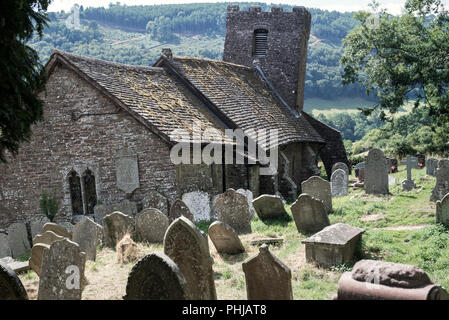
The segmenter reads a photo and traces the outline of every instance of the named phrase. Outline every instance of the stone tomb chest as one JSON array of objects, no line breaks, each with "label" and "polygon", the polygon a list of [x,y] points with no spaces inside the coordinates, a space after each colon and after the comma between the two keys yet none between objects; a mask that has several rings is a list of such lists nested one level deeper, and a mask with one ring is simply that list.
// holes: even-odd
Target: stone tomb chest
[{"label": "stone tomb chest", "polygon": [[356,247],[362,236],[365,230],[342,223],[338,223],[327,227],[310,237],[301,242],[305,244],[306,256],[307,262],[315,262],[320,265],[326,267],[343,264],[352,260]]}]

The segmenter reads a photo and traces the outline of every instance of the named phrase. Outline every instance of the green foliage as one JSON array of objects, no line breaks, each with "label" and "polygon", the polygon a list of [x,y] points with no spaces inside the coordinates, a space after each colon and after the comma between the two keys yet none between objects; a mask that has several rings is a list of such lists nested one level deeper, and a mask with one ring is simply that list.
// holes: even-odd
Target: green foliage
[{"label": "green foliage", "polygon": [[5,154],[6,149],[13,155],[17,155],[20,143],[29,140],[31,133],[31,125],[42,119],[42,109],[43,103],[36,94],[43,89],[45,78],[42,65],[39,60],[37,52],[25,43],[30,40],[36,31],[40,37],[47,22],[45,12],[49,4],[49,0],[10,0],[0,2],[0,28],[1,32],[0,43],[0,68],[1,72],[0,83],[0,162],[6,161]]},{"label": "green foliage", "polygon": [[41,196],[40,202],[39,204],[42,211],[49,219],[52,222],[57,213],[59,209],[59,202],[54,195],[54,190],[51,194],[45,190],[43,190]]},{"label": "green foliage", "polygon": [[343,82],[347,84],[358,83],[365,87],[368,93],[374,93],[379,100],[375,107],[364,110],[369,113],[376,108],[383,111],[379,115],[383,118],[388,118],[384,110],[388,110],[392,114],[396,113],[410,98],[416,101],[415,107],[421,102],[425,103],[433,120],[438,124],[444,124],[449,122],[449,71],[447,58],[449,50],[449,13],[442,8],[440,0],[407,0],[405,6],[405,13],[399,16],[392,16],[384,10],[379,11],[377,25],[368,23],[373,15],[365,11],[354,14],[360,25],[350,32],[344,40],[344,53],[341,59],[341,63],[344,67]]}]

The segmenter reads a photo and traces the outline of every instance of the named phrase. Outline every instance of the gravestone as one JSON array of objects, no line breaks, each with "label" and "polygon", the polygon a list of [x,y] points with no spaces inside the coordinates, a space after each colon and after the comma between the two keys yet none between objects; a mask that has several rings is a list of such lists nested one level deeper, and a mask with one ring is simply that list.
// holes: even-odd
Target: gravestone
[{"label": "gravestone", "polygon": [[277,195],[272,195],[264,194],[253,200],[253,205],[256,212],[258,216],[261,220],[280,217],[285,215],[286,211],[281,197]]},{"label": "gravestone", "polygon": [[212,269],[213,260],[210,255],[209,250],[207,237],[189,220],[182,216],[174,221],[168,228],[164,238],[164,253],[174,261],[181,271],[186,280],[190,299],[197,300],[214,300],[217,298]]},{"label": "gravestone", "polygon": [[249,210],[247,199],[244,195],[238,193],[233,189],[228,189],[227,191],[219,195],[216,201],[216,210],[218,214],[218,220],[223,222],[230,226],[239,234],[247,233],[251,233],[251,216]]},{"label": "gravestone", "polygon": [[110,206],[109,206],[102,204],[96,204],[94,208],[94,221],[100,225],[103,225],[103,220],[106,215],[111,213],[115,210],[110,211]]},{"label": "gravestone", "polygon": [[84,279],[85,257],[85,253],[81,251],[79,245],[67,239],[63,239],[55,242],[44,248],[40,275],[38,295],[38,300],[80,300],[82,291],[82,279]]},{"label": "gravestone", "polygon": [[346,172],[346,176],[349,177],[349,169],[347,165],[345,163],[341,162],[336,162],[332,167],[332,175],[337,169],[341,169],[345,171]]},{"label": "gravestone", "polygon": [[387,168],[386,170],[387,163],[386,159],[382,150],[378,149],[373,149],[369,151],[369,152],[365,162],[365,192],[368,194],[380,195],[389,193],[388,177]]},{"label": "gravestone", "polygon": [[248,201],[248,204],[250,212],[251,219],[253,218],[256,212],[255,210],[252,202],[254,198],[253,199],[253,194],[251,190],[245,189],[237,189],[236,192],[246,196]]},{"label": "gravestone", "polygon": [[165,233],[169,225],[169,220],[167,216],[159,210],[154,208],[142,210],[136,217],[136,235],[139,240],[143,242],[156,243],[163,243]]},{"label": "gravestone", "polygon": [[161,253],[153,253],[144,257],[134,265],[128,277],[126,289],[126,293],[123,300],[184,300],[189,299],[187,288],[187,283],[178,266],[167,256]]},{"label": "gravestone", "polygon": [[140,187],[139,178],[138,159],[136,153],[129,149],[123,148],[117,152],[115,160],[116,160],[116,180],[117,188],[123,191],[128,194],[132,193],[135,190]]},{"label": "gravestone", "polygon": [[13,258],[18,258],[29,253],[31,248],[28,238],[28,234],[26,226],[24,223],[12,223],[8,228],[8,245],[10,249]]},{"label": "gravestone", "polygon": [[8,235],[4,233],[0,233],[0,258],[8,257],[11,256],[11,251],[9,247],[8,240]]},{"label": "gravestone", "polygon": [[205,221],[210,221],[211,217],[210,197],[208,193],[200,191],[194,191],[187,193],[183,194],[182,200],[187,206],[192,214],[194,218],[194,222]]},{"label": "gravestone", "polygon": [[154,208],[159,210],[168,217],[169,209],[169,204],[168,199],[161,194],[155,190],[151,190],[143,199],[142,201],[142,205],[143,209],[147,209]]},{"label": "gravestone", "polygon": [[449,193],[449,159],[443,159],[438,162],[438,166],[436,172],[436,181],[434,189],[433,189],[430,201],[435,201],[442,200],[444,196],[448,193]]},{"label": "gravestone", "polygon": [[317,176],[313,176],[306,180],[302,182],[301,185],[302,193],[305,193],[316,199],[323,201],[323,203],[327,213],[332,212],[332,203],[331,186],[329,182],[320,177]]},{"label": "gravestone", "polygon": [[426,174],[431,176],[435,176],[436,171],[438,163],[438,160],[434,158],[430,158],[426,160]]},{"label": "gravestone", "polygon": [[364,231],[365,230],[342,223],[338,223],[327,227],[310,237],[302,241],[305,245],[307,262],[314,262],[321,266],[327,267],[344,264],[350,262],[353,258],[354,252],[361,238]]},{"label": "gravestone", "polygon": [[64,222],[60,222],[59,225],[63,227],[70,235],[71,238],[72,236],[74,227],[74,223],[73,225],[70,221],[62,221]]},{"label": "gravestone", "polygon": [[246,287],[248,300],[293,300],[292,286],[291,281],[291,270],[277,258],[270,253],[266,244],[264,244],[259,249],[259,254],[256,256],[249,259],[242,263],[242,267],[245,274]]},{"label": "gravestone", "polygon": [[344,170],[340,169],[336,169],[332,174],[331,179],[331,189],[332,197],[338,197],[347,196],[348,194],[348,178],[347,174]]},{"label": "gravestone", "polygon": [[81,251],[86,252],[86,260],[95,261],[99,236],[98,232],[101,232],[102,227],[89,218],[85,217],[75,225],[73,233],[72,240],[80,246]]},{"label": "gravestone", "polygon": [[94,208],[94,218],[95,222],[102,226],[104,217],[107,215],[117,211],[127,215],[133,218],[137,213],[137,204],[127,199],[115,204],[103,205],[96,205]]},{"label": "gravestone", "polygon": [[365,162],[362,162],[358,163],[355,167],[355,175],[358,179],[359,177],[359,173],[360,169],[365,168]]},{"label": "gravestone", "polygon": [[115,248],[116,244],[128,233],[132,235],[134,234],[134,224],[133,219],[129,216],[117,211],[110,214],[106,215],[103,221],[104,235],[104,242],[106,246],[110,247]]},{"label": "gravestone", "polygon": [[42,234],[43,234],[48,231],[51,231],[60,236],[65,237],[69,239],[71,239],[71,235],[67,230],[67,229],[62,226],[55,223],[50,222],[45,224],[42,230]]},{"label": "gravestone", "polygon": [[193,222],[194,218],[188,207],[182,200],[178,199],[173,202],[173,203],[170,209],[169,213],[169,217],[170,223],[181,216],[184,216]]},{"label": "gravestone", "polygon": [[415,182],[413,181],[412,176],[412,166],[413,168],[412,158],[411,156],[407,156],[407,179],[403,180],[402,183],[402,187],[403,191],[410,191],[416,188]]},{"label": "gravestone", "polygon": [[22,283],[18,277],[15,272],[7,268],[0,264],[0,301],[7,300],[28,300],[28,296],[26,291]]},{"label": "gravestone", "polygon": [[330,225],[329,219],[324,207],[324,205],[322,201],[314,198],[307,194],[301,194],[295,202],[291,207],[291,211],[298,231],[301,233],[317,232]]},{"label": "gravestone", "polygon": [[44,249],[53,243],[65,239],[65,238],[58,235],[51,231],[47,231],[41,235],[37,235],[35,238],[34,244],[31,250],[31,257],[29,260],[29,266],[39,277],[41,270],[42,260]]},{"label": "gravestone", "polygon": [[440,223],[446,226],[449,226],[449,193],[445,195],[445,196],[440,202],[440,200],[436,202],[436,223]]},{"label": "gravestone", "polygon": [[233,254],[238,254],[244,252],[245,250],[241,241],[234,229],[228,225],[220,221],[216,221],[211,224],[208,230],[208,235],[213,243],[218,253]]},{"label": "gravestone", "polygon": [[35,239],[33,238],[38,234],[40,234],[43,228],[46,223],[50,222],[50,220],[44,215],[39,214],[32,217],[30,221],[31,239]]},{"label": "gravestone", "polygon": [[365,175],[366,177],[365,171],[366,173],[365,168],[361,168],[360,170],[359,168],[358,177],[358,181],[360,182],[364,182],[365,180]]}]

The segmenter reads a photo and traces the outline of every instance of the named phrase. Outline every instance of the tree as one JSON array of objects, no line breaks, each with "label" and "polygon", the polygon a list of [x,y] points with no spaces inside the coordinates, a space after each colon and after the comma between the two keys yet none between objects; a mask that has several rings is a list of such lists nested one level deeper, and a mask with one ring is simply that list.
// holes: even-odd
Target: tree
[{"label": "tree", "polygon": [[36,30],[41,37],[48,20],[45,12],[49,4],[50,0],[9,0],[0,2],[0,28],[1,32],[0,41],[0,123],[0,162],[6,162],[5,151],[8,150],[13,156],[17,155],[20,143],[29,140],[31,133],[31,125],[42,119],[43,113],[43,102],[38,98],[37,94],[44,89],[45,81],[45,73],[36,51],[25,44],[32,36]]},{"label": "tree", "polygon": [[[435,123],[439,125],[449,122],[449,14],[442,5],[440,0],[407,0],[405,6],[405,13],[399,16],[393,16],[382,10],[376,15],[365,12],[356,12],[355,17],[361,24],[350,32],[343,42],[344,48],[344,53],[340,61],[344,69],[343,76],[343,84],[359,83],[366,88],[367,93],[377,95],[379,102],[372,107],[364,110],[366,115],[376,109],[382,110],[380,115],[383,120],[389,118],[383,110],[387,110],[394,114],[411,99],[415,100],[415,107],[423,102],[429,110],[429,114],[435,119]],[[374,1],[371,6],[377,10],[378,6]]]}]

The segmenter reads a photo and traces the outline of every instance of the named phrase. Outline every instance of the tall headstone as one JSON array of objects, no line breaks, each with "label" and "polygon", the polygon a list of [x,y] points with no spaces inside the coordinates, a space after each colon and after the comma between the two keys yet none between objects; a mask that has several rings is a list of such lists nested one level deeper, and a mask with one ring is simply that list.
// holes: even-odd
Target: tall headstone
[{"label": "tall headstone", "polygon": [[211,218],[211,211],[210,200],[211,202],[210,196],[208,193],[201,191],[195,191],[183,194],[182,201],[186,204],[190,211],[193,215],[195,222],[202,221],[209,221]]},{"label": "tall headstone", "polygon": [[143,209],[145,209],[154,208],[159,210],[168,217],[169,209],[169,204],[168,199],[157,191],[156,190],[152,190],[143,198],[142,203]]},{"label": "tall headstone", "polygon": [[442,200],[444,196],[448,193],[449,193],[449,159],[443,159],[438,162],[438,166],[436,172],[436,183],[431,196],[430,201],[435,201]]},{"label": "tall headstone", "polygon": [[241,241],[234,229],[228,225],[220,221],[216,221],[210,225],[208,231],[208,235],[213,243],[218,253],[233,254],[238,254],[244,252],[245,250]]},{"label": "tall headstone", "polygon": [[446,226],[449,226],[449,193],[444,196],[444,197],[441,201],[437,201],[436,204],[436,223],[440,223]]},{"label": "tall headstone", "polygon": [[87,217],[86,217],[75,225],[73,233],[72,240],[80,246],[81,251],[86,252],[86,260],[96,261],[96,254],[99,236],[99,232],[101,232],[102,227],[95,223],[94,221]]},{"label": "tall headstone", "polygon": [[120,212],[116,212],[106,215],[103,221],[104,233],[104,242],[106,246],[110,247],[115,248],[116,244],[128,233],[132,235],[134,234],[134,223],[133,219],[129,216]]},{"label": "tall headstone", "polygon": [[30,244],[28,238],[28,234],[26,226],[24,223],[12,223],[8,228],[8,244],[13,258],[18,258],[29,253],[31,249]]},{"label": "tall headstone", "polygon": [[415,183],[412,178],[412,169],[414,165],[413,164],[412,158],[411,156],[407,156],[407,179],[403,180],[402,183],[402,189],[405,191],[410,191],[416,187]]},{"label": "tall headstone", "polygon": [[39,214],[32,217],[30,221],[31,239],[35,239],[33,238],[38,234],[40,234],[43,228],[46,223],[50,222],[50,220],[44,215]]},{"label": "tall headstone", "polygon": [[48,246],[44,249],[39,283],[38,300],[80,300],[82,291],[82,279],[84,278],[85,260],[86,260],[85,253],[81,251],[79,246],[75,243],[65,238],[65,239],[54,242],[51,246]]},{"label": "tall headstone", "polygon": [[39,277],[41,270],[42,260],[44,249],[49,246],[56,241],[62,240],[65,238],[58,235],[51,231],[47,231],[41,235],[36,235],[34,243],[31,252],[31,256],[29,260],[29,266]]},{"label": "tall headstone", "polygon": [[189,299],[187,285],[187,283],[178,266],[167,256],[161,253],[153,253],[144,257],[134,265],[128,277],[126,289],[126,294],[123,300],[184,300]]},{"label": "tall headstone", "polygon": [[331,189],[332,197],[338,197],[347,196],[348,194],[348,178],[347,174],[344,170],[340,169],[336,169],[332,174],[331,179]]},{"label": "tall headstone", "polygon": [[178,199],[173,202],[169,212],[169,217],[170,223],[181,216],[184,216],[189,219],[189,220],[194,221],[194,219],[193,215],[188,207],[182,200]]},{"label": "tall headstone", "polygon": [[22,283],[15,273],[15,272],[7,268],[0,264],[0,300],[28,300],[28,296],[26,291]]},{"label": "tall headstone", "polygon": [[313,198],[307,194],[301,194],[296,201],[291,207],[291,211],[297,228],[300,233],[306,233],[317,232],[330,225],[329,219],[324,207],[323,201]]},{"label": "tall headstone", "polygon": [[339,162],[335,163],[332,167],[332,175],[337,169],[341,169],[345,171],[348,178],[349,176],[349,169],[347,165],[345,163],[341,162]]},{"label": "tall headstone", "polygon": [[365,192],[368,194],[376,194],[374,195],[389,194],[388,176],[387,169],[386,170],[387,163],[386,159],[382,150],[378,149],[373,149],[369,151],[369,152],[365,162]]},{"label": "tall headstone", "polygon": [[247,199],[244,195],[238,193],[233,189],[229,189],[219,196],[216,201],[216,210],[218,214],[218,220],[223,222],[227,224],[233,228],[236,232],[240,234],[247,233],[251,233],[251,213],[250,215]]},{"label": "tall headstone", "polygon": [[281,197],[277,195],[273,195],[263,194],[253,200],[253,205],[258,217],[262,220],[284,216],[286,212],[283,201],[282,201]]},{"label": "tall headstone", "polygon": [[245,274],[247,297],[248,300],[293,300],[292,286],[291,281],[291,272],[289,268],[278,259],[270,253],[266,244],[264,244],[259,249],[259,254],[256,256],[249,259],[242,263],[242,267]]},{"label": "tall headstone", "polygon": [[305,193],[319,200],[323,201],[327,214],[333,211],[332,206],[332,201],[331,186],[329,182],[320,177],[316,176],[313,176],[301,183],[302,193]]},{"label": "tall headstone", "polygon": [[136,235],[139,240],[143,242],[156,243],[163,243],[165,233],[169,225],[169,220],[167,216],[159,210],[154,208],[142,210],[136,217]]},{"label": "tall headstone", "polygon": [[172,223],[167,230],[164,240],[164,253],[174,261],[181,271],[186,280],[190,299],[197,300],[214,300],[217,298],[212,268],[213,260],[209,252],[208,241],[206,236],[189,220],[182,216]]}]

